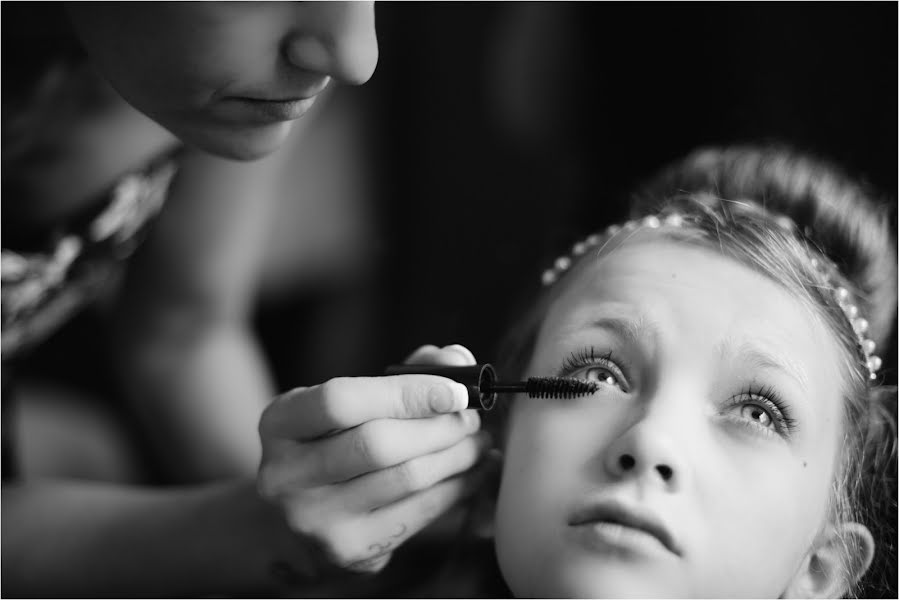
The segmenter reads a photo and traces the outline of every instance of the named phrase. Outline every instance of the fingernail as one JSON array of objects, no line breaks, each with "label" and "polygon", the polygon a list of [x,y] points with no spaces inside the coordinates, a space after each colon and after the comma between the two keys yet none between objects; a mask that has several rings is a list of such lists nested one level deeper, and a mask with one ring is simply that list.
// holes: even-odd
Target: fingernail
[{"label": "fingernail", "polygon": [[404,360],[405,363],[407,363],[417,356],[421,354],[428,353],[438,350],[436,346],[428,344],[430,345],[424,345],[418,348],[407,356]]},{"label": "fingernail", "polygon": [[451,350],[464,357],[466,364],[470,363],[473,364],[476,362],[474,356],[468,349],[463,346],[459,344],[452,344],[450,345],[444,346],[443,350]]},{"label": "fingernail", "polygon": [[428,392],[428,403],[432,410],[436,412],[452,412],[454,406],[456,401],[454,392],[445,385],[437,385],[430,388]]},{"label": "fingernail", "polygon": [[454,382],[450,384],[455,396],[455,402],[453,410],[456,411],[462,410],[467,408],[469,404],[469,390],[467,386],[461,383]]},{"label": "fingernail", "polygon": [[480,417],[475,409],[469,409],[462,411],[461,415],[465,425],[467,429],[473,431],[477,429],[480,425]]},{"label": "fingernail", "polygon": [[468,396],[468,392],[464,385],[456,383],[451,383],[447,385],[437,385],[433,386],[429,389],[428,398],[429,405],[433,411],[443,413],[455,412],[464,409],[467,404]]}]

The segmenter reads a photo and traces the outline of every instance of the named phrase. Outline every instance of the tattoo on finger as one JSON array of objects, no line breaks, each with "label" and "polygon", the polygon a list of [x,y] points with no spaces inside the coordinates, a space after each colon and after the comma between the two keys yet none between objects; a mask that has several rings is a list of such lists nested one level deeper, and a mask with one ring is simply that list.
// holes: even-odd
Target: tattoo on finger
[{"label": "tattoo on finger", "polygon": [[392,542],[388,541],[382,543],[374,543],[368,546],[368,550],[375,553],[375,557],[379,556],[388,551],[392,546]]},{"label": "tattoo on finger", "polygon": [[371,571],[383,566],[388,562],[390,555],[389,553],[383,553],[351,563],[348,567],[348,569],[356,571]]},{"label": "tattoo on finger", "polygon": [[391,535],[390,537],[394,539],[400,538],[401,537],[406,533],[407,529],[407,527],[405,523],[400,523],[397,532]]}]

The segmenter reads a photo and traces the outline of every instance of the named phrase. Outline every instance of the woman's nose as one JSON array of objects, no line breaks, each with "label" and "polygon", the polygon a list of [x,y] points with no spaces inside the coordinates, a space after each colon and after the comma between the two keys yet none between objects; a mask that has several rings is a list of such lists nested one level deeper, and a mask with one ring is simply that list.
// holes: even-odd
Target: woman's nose
[{"label": "woman's nose", "polygon": [[603,459],[605,470],[615,480],[637,478],[663,487],[671,491],[677,491],[683,487],[689,475],[682,438],[671,435],[666,429],[664,418],[643,418],[625,431],[607,448]]},{"label": "woman's nose", "polygon": [[299,68],[329,76],[344,83],[358,85],[365,83],[373,74],[378,58],[378,48],[376,35],[373,2],[353,2],[318,2],[301,4],[297,19],[300,26],[298,30],[287,37],[284,42],[283,53],[289,63]]}]

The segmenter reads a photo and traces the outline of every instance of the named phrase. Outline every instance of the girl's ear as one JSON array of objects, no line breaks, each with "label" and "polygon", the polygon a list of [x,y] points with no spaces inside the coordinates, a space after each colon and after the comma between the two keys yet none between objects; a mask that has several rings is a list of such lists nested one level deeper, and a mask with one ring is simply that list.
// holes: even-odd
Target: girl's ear
[{"label": "girl's ear", "polygon": [[493,537],[496,507],[501,478],[503,459],[502,451],[496,449],[490,449],[484,460],[489,462],[484,466],[486,471],[481,489],[477,493],[472,519],[472,530],[476,538],[489,539]]},{"label": "girl's ear", "polygon": [[874,542],[870,531],[863,525],[853,522],[845,522],[828,528],[819,538],[806,556],[784,593],[783,598],[842,598],[848,591],[850,586],[862,577],[872,562],[874,550]]}]

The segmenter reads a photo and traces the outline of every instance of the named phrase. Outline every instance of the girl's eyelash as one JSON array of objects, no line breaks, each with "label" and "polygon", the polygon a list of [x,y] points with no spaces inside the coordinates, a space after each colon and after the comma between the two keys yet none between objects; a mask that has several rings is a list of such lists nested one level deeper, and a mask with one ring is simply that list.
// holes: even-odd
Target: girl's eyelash
[{"label": "girl's eyelash", "polygon": [[[746,387],[737,394],[730,398],[730,405],[735,406],[755,403],[763,407],[771,417],[775,425],[775,432],[785,438],[790,438],[795,432],[797,428],[796,420],[792,416],[792,410],[789,405],[771,385],[757,385],[753,384]],[[589,346],[573,352],[564,359],[557,376],[562,377],[570,376],[578,371],[591,367],[598,367],[607,369],[618,379],[620,383],[626,385],[623,374],[614,359],[612,351],[597,356],[595,347]],[[745,422],[746,426],[755,431],[763,431],[762,427],[755,423]],[[772,434],[771,429],[764,429],[765,433]]]},{"label": "girl's eyelash", "polygon": [[749,385],[738,394],[732,397],[731,401],[734,406],[754,402],[765,407],[771,415],[775,423],[777,432],[787,439],[796,432],[797,424],[792,415],[792,411],[789,405],[772,386],[761,386]]},{"label": "girl's eyelash", "polygon": [[603,355],[597,356],[594,346],[589,346],[577,351],[572,352],[569,356],[565,358],[559,370],[557,376],[562,377],[567,377],[580,370],[592,367],[597,367],[609,370],[623,388],[627,389],[627,384],[625,376],[615,359],[612,358],[613,354],[611,350]]},{"label": "girl's eyelash", "polygon": [[[568,375],[580,369],[597,364],[598,360],[595,354],[595,348],[592,346],[573,352],[564,359],[560,372],[560,376]],[[605,356],[599,357],[604,361],[608,361],[612,354],[610,350]]]}]

